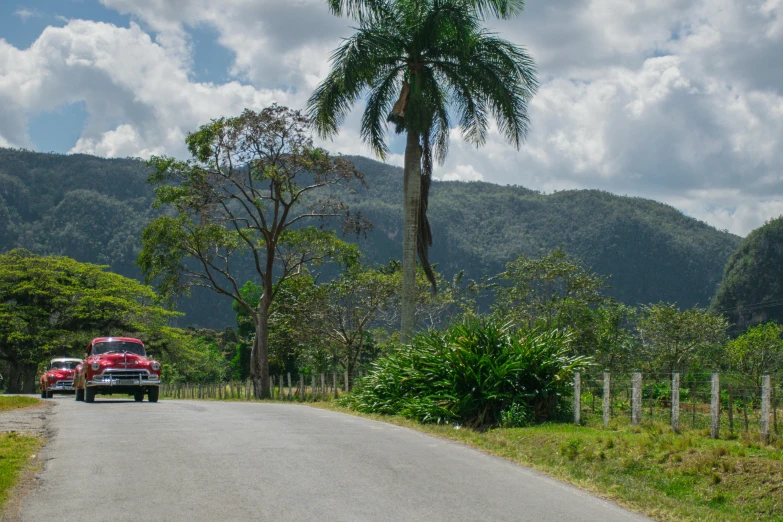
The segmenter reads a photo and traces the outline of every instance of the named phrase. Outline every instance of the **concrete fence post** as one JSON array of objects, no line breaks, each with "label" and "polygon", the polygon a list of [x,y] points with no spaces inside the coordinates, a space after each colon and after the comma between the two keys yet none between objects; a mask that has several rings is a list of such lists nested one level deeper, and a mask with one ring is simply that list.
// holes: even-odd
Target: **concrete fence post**
[{"label": "concrete fence post", "polygon": [[291,373],[287,372],[288,395],[288,400],[292,400],[292,394],[291,377]]},{"label": "concrete fence post", "polygon": [[282,400],[281,401],[285,399],[284,379],[282,373],[279,377],[279,400]]},{"label": "concrete fence post", "polygon": [[680,432],[680,373],[676,371],[672,373],[671,396],[671,424],[672,430],[676,433]]},{"label": "concrete fence post", "polygon": [[320,386],[321,394],[321,398],[324,399],[326,398],[326,387],[325,374],[321,372],[320,377],[320,382],[321,388]]},{"label": "concrete fence post", "polygon": [[762,376],[761,405],[760,434],[760,439],[762,444],[768,444],[770,437],[770,419],[771,387],[771,378],[769,373],[765,372]]},{"label": "concrete fence post", "polygon": [[638,425],[641,423],[642,413],[642,373],[636,369],[632,374],[632,416],[631,420],[633,425]]},{"label": "concrete fence post", "polygon": [[337,371],[333,371],[333,394],[335,399],[339,398],[338,397],[337,375]]},{"label": "concrete fence post", "polygon": [[314,373],[313,373],[311,377],[312,399],[314,403],[316,400],[316,377]]},{"label": "concrete fence post", "polygon": [[606,430],[608,427],[611,415],[611,376],[609,370],[604,370],[603,377],[603,426]]},{"label": "concrete fence post", "polygon": [[710,436],[714,439],[718,439],[720,430],[720,387],[719,372],[715,370],[712,374],[711,385],[711,398],[710,409],[711,423]]},{"label": "concrete fence post", "polygon": [[580,425],[581,418],[581,375],[579,370],[575,370],[573,380],[574,378],[574,421],[575,425]]},{"label": "concrete fence post", "polygon": [[299,396],[301,400],[304,400],[305,396],[304,383],[304,375],[300,373],[299,378]]}]

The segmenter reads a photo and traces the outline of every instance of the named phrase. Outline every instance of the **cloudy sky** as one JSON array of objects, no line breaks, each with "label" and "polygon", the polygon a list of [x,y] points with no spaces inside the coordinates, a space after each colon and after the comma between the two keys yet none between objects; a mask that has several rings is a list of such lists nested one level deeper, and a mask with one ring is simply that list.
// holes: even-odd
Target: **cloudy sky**
[{"label": "cloudy sky", "polygon": [[[521,185],[546,192],[575,188],[594,188],[660,200],[712,225],[741,235],[783,213],[783,0],[529,0],[524,14],[515,21],[490,23],[503,37],[526,46],[537,62],[541,88],[531,107],[532,134],[519,152],[493,132],[485,146],[478,150],[463,142],[455,128],[448,162],[437,169],[436,177]],[[352,32],[348,20],[331,17],[320,0],[0,0],[0,146],[22,147],[40,151],[77,152],[113,157],[165,154],[184,156],[184,135],[214,117],[238,114],[245,107],[258,109],[275,102],[299,108],[328,70],[330,51]],[[325,146],[342,153],[371,155],[357,138],[358,109],[339,137]],[[395,154],[388,161],[401,164],[401,155]],[[393,142],[393,151],[402,152],[402,143]]]}]

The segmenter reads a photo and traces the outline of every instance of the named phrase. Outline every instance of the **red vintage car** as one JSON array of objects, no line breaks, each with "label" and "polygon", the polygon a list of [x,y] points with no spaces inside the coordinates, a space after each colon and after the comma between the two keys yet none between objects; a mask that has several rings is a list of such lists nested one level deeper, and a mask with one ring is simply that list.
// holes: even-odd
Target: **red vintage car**
[{"label": "red vintage car", "polygon": [[78,359],[63,357],[59,357],[51,360],[48,370],[40,378],[41,398],[52,398],[54,393],[73,393],[74,389],[73,384],[75,368],[82,362]]},{"label": "red vintage car", "polygon": [[143,343],[139,339],[116,337],[94,338],[88,346],[85,360],[76,368],[74,383],[77,401],[94,402],[96,395],[129,394],[134,396],[135,401],[142,402],[146,393],[150,402],[157,402],[159,396],[160,374],[161,365],[156,361],[147,358]]}]

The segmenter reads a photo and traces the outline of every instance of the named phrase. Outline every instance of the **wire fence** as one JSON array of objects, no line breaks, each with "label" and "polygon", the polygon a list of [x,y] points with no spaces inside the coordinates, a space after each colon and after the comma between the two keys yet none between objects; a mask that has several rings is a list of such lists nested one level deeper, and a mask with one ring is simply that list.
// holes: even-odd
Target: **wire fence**
[{"label": "wire fence", "polygon": [[771,437],[779,437],[781,432],[780,399],[783,395],[783,385],[767,374],[761,375],[757,382],[735,374],[661,374],[634,372],[627,374],[615,374],[607,372],[579,372],[574,378],[575,397],[574,404],[574,420],[581,425],[610,428],[629,424],[656,423],[669,424],[674,431],[692,430],[701,431],[714,438],[733,438],[742,433],[765,440]]},{"label": "wire fence", "polygon": [[[352,389],[356,381],[364,375],[364,371],[351,374],[347,372],[335,372],[315,374],[296,374],[288,373],[280,375],[270,375],[270,398],[277,400],[302,402],[335,399]],[[161,398],[203,400],[243,400],[247,401],[256,400],[252,381],[248,379],[244,381],[233,380],[217,383],[163,383],[160,388],[160,394]]]},{"label": "wire fence", "polygon": [[[598,428],[617,428],[630,425],[667,424],[675,431],[692,431],[716,438],[735,438],[742,434],[765,441],[780,437],[783,421],[780,403],[783,396],[783,383],[767,374],[760,375],[757,381],[732,373],[718,374],[644,373],[640,372],[622,373],[583,371],[574,374],[574,421],[580,425]],[[350,391],[365,372],[325,372],[304,374],[289,373],[270,376],[270,397],[275,400],[301,402],[333,400]],[[242,381],[235,380],[217,383],[163,383],[159,393],[162,398],[204,400],[256,400],[252,380]]]}]

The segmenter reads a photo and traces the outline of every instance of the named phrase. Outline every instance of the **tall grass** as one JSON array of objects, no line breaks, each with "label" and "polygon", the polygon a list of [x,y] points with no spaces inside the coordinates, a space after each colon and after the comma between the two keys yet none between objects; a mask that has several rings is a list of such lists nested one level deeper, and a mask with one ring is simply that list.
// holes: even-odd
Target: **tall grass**
[{"label": "tall grass", "polygon": [[562,408],[565,398],[571,395],[573,370],[584,366],[588,359],[569,355],[570,335],[559,331],[543,332],[523,332],[492,319],[471,319],[442,331],[431,331],[417,335],[410,344],[375,362],[373,368],[352,393],[342,399],[343,405],[361,412],[400,415],[423,422],[458,423],[474,427],[499,425],[501,420],[518,419],[541,421],[555,417]]}]

